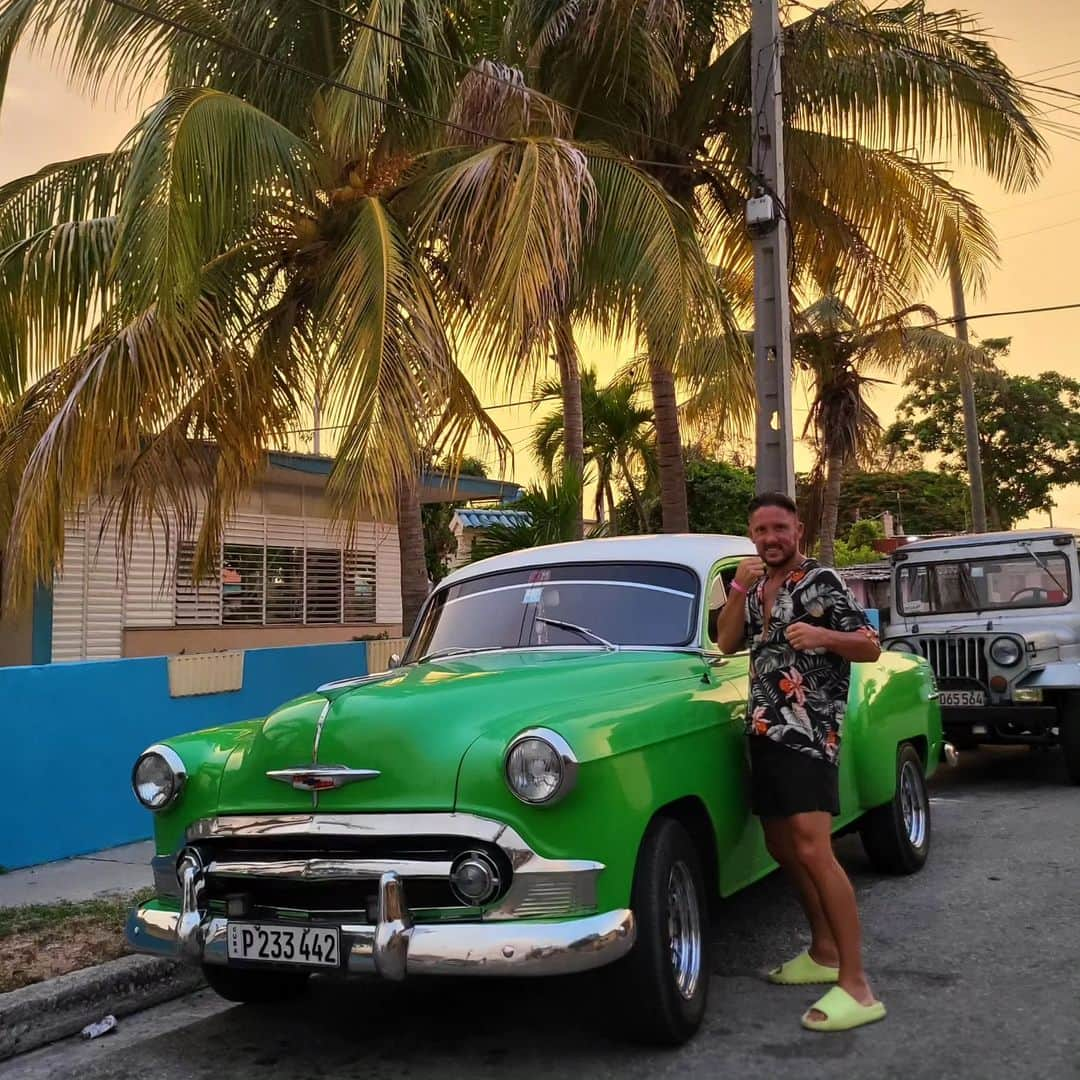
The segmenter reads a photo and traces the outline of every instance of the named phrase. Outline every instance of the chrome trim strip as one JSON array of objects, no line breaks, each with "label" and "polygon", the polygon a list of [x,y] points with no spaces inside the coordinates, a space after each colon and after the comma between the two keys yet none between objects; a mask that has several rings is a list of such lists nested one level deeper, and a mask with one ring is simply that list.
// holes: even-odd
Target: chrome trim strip
[{"label": "chrome trim strip", "polygon": [[308,765],[269,771],[265,774],[270,779],[290,784],[296,790],[310,791],[314,793],[332,788],[336,789],[354,783],[378,778],[381,774],[378,770],[352,768],[342,765],[324,765],[312,764]]},{"label": "chrome trim strip", "polygon": [[[610,964],[628,953],[636,941],[636,921],[630,909],[618,909],[578,919],[518,922],[514,924],[460,923],[408,925],[404,918],[390,918],[396,912],[392,892],[380,910],[387,920],[375,926],[338,922],[347,975],[379,973],[394,979],[400,973],[409,975],[542,976],[574,974]],[[143,907],[132,912],[126,928],[126,940],[137,951],[167,957],[180,957],[176,933],[179,914]],[[209,918],[203,928],[201,962],[227,965],[227,918]],[[379,926],[389,928],[380,936]]]},{"label": "chrome trim strip", "polygon": [[387,871],[395,871],[402,877],[448,879],[453,864],[449,861],[410,859],[342,859],[311,858],[307,859],[243,860],[223,859],[211,861],[206,870],[207,875],[234,878],[267,878],[306,881],[379,880]]},{"label": "chrome trim strip", "polygon": [[[328,697],[317,719],[313,743],[312,758],[312,762],[317,763],[321,739],[327,716],[333,704],[333,699]],[[318,790],[312,788],[312,805],[313,809],[318,809]]]}]

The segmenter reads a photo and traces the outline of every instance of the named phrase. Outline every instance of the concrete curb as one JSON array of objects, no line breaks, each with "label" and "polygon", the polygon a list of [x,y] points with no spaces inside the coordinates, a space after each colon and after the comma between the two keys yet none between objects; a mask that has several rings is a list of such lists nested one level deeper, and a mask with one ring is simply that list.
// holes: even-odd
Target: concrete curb
[{"label": "concrete curb", "polygon": [[130,955],[0,995],[0,1062],[79,1032],[85,1026],[111,1013],[119,1018],[182,995],[201,987],[205,981],[200,969],[180,962],[142,955]]}]

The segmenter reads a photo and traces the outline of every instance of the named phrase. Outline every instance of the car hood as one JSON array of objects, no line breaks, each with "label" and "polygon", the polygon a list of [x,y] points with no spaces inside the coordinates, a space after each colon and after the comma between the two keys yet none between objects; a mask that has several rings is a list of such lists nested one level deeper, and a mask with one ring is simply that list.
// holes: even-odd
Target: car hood
[{"label": "car hood", "polygon": [[[218,812],[287,811],[310,810],[315,803],[313,795],[267,777],[267,772],[319,763],[373,771],[377,776],[318,794],[317,805],[321,812],[348,811],[446,810],[453,808],[459,766],[464,753],[479,736],[501,725],[508,740],[522,728],[580,714],[583,702],[639,684],[675,678],[671,653],[616,653],[585,651],[530,650],[486,653],[410,666],[369,679],[333,686],[283,706],[264,721],[254,738],[234,750],[222,775]],[[685,677],[685,654],[677,677]]]}]

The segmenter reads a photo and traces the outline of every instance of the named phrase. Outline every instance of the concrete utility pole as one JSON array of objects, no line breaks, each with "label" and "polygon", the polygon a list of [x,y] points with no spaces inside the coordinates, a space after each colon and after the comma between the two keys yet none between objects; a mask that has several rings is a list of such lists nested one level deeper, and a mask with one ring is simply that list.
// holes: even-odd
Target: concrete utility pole
[{"label": "concrete utility pole", "polygon": [[[972,372],[969,364],[965,361],[960,364],[959,377],[964,419],[967,467],[968,467],[973,529],[974,533],[986,533],[987,525],[977,415]],[[950,281],[953,301],[955,337],[965,344],[969,343],[965,298],[958,256],[953,252],[950,259]]]},{"label": "concrete utility pole", "polygon": [[757,404],[756,433],[756,491],[780,491],[795,496],[790,309],[788,270],[789,231],[782,207],[785,194],[780,25],[777,0],[752,0],[751,59],[753,171],[756,189],[747,206],[747,223],[754,236],[755,273],[754,288],[754,343]]}]

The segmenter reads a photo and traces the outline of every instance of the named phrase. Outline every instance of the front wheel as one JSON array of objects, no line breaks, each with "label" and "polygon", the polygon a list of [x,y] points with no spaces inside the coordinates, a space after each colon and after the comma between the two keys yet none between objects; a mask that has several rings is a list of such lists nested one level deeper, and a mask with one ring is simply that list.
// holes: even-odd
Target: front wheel
[{"label": "front wheel", "polygon": [[1080,785],[1080,692],[1072,691],[1066,694],[1059,712],[1060,743],[1069,779],[1074,785]]},{"label": "front wheel", "polygon": [[706,1009],[710,974],[707,899],[699,854],[685,829],[675,820],[659,818],[649,826],[639,852],[632,893],[638,937],[630,954],[610,969],[611,986],[619,1008],[619,1019],[627,1035],[637,1040],[659,1045],[680,1045],[698,1030]]},{"label": "front wheel", "polygon": [[218,994],[227,1000],[242,1003],[268,1003],[288,1000],[298,997],[306,991],[309,977],[308,972],[288,972],[230,968],[226,966],[207,964],[202,967],[208,984]]},{"label": "front wheel", "polygon": [[899,749],[897,757],[897,772],[894,796],[888,803],[870,810],[859,825],[863,845],[872,865],[880,872],[892,874],[911,874],[921,869],[928,856],[931,837],[931,822],[930,807],[922,760],[913,746],[904,743]]}]

